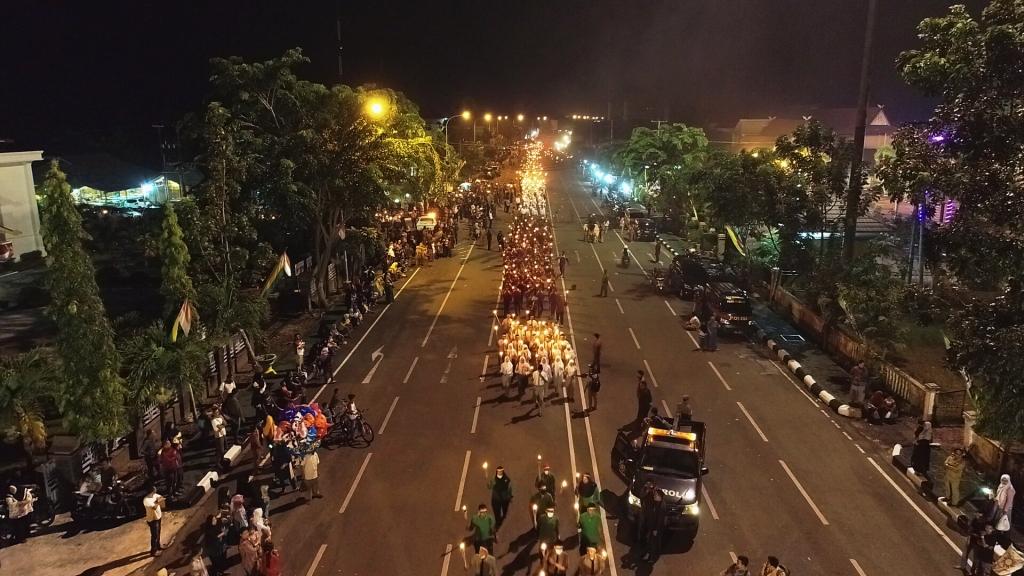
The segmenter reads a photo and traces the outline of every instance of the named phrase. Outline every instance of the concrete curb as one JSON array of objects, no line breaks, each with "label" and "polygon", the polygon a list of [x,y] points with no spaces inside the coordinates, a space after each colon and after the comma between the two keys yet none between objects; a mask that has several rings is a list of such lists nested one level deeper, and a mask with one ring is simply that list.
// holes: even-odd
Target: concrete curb
[{"label": "concrete curb", "polygon": [[943,498],[936,497],[934,484],[929,479],[919,476],[909,463],[909,458],[903,455],[903,445],[895,444],[891,452],[891,462],[893,466],[907,477],[918,489],[921,495],[933,503],[961,532],[966,533],[969,521],[969,517],[962,507],[952,505]]},{"label": "concrete curb", "polygon": [[827,405],[835,412],[845,417],[862,418],[862,410],[858,407],[852,406],[838,399],[819,385],[811,375],[807,373],[800,363],[795,360],[790,353],[781,347],[775,340],[771,339],[763,329],[754,323],[758,340],[767,347],[810,392],[814,396],[818,398]]}]

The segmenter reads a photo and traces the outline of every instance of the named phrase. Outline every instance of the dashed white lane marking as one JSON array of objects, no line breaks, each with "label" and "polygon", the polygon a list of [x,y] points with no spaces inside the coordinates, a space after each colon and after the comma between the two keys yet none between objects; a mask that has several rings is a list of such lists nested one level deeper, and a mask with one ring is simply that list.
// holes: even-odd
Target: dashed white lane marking
[{"label": "dashed white lane marking", "polygon": [[646,373],[650,378],[652,383],[655,388],[658,388],[658,384],[655,376],[647,360],[644,358],[643,362],[646,369]]},{"label": "dashed white lane marking", "polygon": [[447,576],[453,549],[453,544],[447,544],[445,550],[443,557],[444,557],[441,572],[441,576]]},{"label": "dashed white lane marking", "polygon": [[869,457],[867,459],[875,468],[903,498],[926,522],[959,556],[963,552],[927,515],[888,474],[886,474],[873,458]]},{"label": "dashed white lane marking", "polygon": [[693,343],[695,347],[699,349],[700,345],[698,341],[693,335],[691,331],[688,330],[685,332],[690,339]]},{"label": "dashed white lane marking", "polygon": [[379,430],[378,431],[378,435],[383,435],[397,404],[399,400],[399,396],[396,396],[390,406],[389,410],[388,410]]},{"label": "dashed white lane marking", "polygon": [[578,263],[581,263],[581,258],[579,252],[576,250],[574,250],[575,255]]},{"label": "dashed white lane marking", "polygon": [[850,557],[850,561],[859,576],[867,576],[866,572],[864,571],[856,560]]},{"label": "dashed white lane marking", "polygon": [[434,328],[446,304],[449,299],[451,294],[459,279],[472,252],[476,245],[472,244],[463,261],[446,294],[421,344],[421,348],[425,347]]},{"label": "dashed white lane marking", "polygon": [[726,389],[726,390],[731,391],[732,389],[720,372],[714,364],[710,361],[708,361],[708,364],[714,372],[720,381]]},{"label": "dashed white lane marking", "polygon": [[418,362],[419,358],[417,355],[413,360],[402,382],[404,385],[408,382]]},{"label": "dashed white lane marking", "polygon": [[665,416],[669,418],[672,418],[672,411],[666,401],[663,398],[662,402],[662,405],[665,412]]},{"label": "dashed white lane marking", "polygon": [[321,544],[315,556],[311,565],[306,574],[306,576],[312,576],[319,564],[327,547],[327,544]]},{"label": "dashed white lane marking", "polygon": [[741,402],[737,401],[736,403],[760,437],[761,437],[764,442],[769,442],[767,438],[763,432],[747,410]]},{"label": "dashed white lane marking", "polygon": [[489,354],[485,354],[483,362],[483,364],[480,376],[485,377],[487,373],[489,361]]},{"label": "dashed white lane marking", "polygon": [[366,454],[366,456],[358,472],[350,489],[345,498],[339,511],[339,514],[343,514],[346,510],[367,467],[373,454],[372,452]]},{"label": "dashed white lane marking", "polygon": [[719,520],[719,516],[715,507],[707,491],[706,487],[702,482],[701,486],[701,490],[704,501],[712,515],[713,519]]},{"label": "dashed white lane marking", "polygon": [[810,497],[804,488],[784,461],[780,459],[779,462],[806,501],[815,513],[823,525],[829,525],[829,523],[822,513]]},{"label": "dashed white lane marking", "polygon": [[620,313],[624,315],[624,311],[618,298],[615,298],[615,302],[617,306]]},{"label": "dashed white lane marking", "polygon": [[480,408],[481,406],[481,397],[477,397],[472,421],[471,430],[471,434],[475,434],[477,426]]},{"label": "dashed white lane marking", "polygon": [[665,305],[673,316],[678,316],[674,309],[672,307],[670,303],[666,300],[664,300]]},{"label": "dashed white lane marking", "polygon": [[641,348],[635,333],[631,327],[629,327],[628,330],[632,338],[637,349]]},{"label": "dashed white lane marking", "polygon": [[606,269],[601,261],[599,256],[593,243],[591,243],[590,246],[594,255],[595,259],[597,262],[601,270],[603,271]]},{"label": "dashed white lane marking", "polygon": [[856,443],[854,443],[855,448],[857,448],[862,454],[866,454],[864,450]]},{"label": "dashed white lane marking", "polygon": [[457,497],[455,502],[454,511],[457,512],[461,510],[463,493],[471,455],[471,451],[467,449],[457,493]]},{"label": "dashed white lane marking", "polygon": [[730,550],[729,554],[732,561],[734,563],[738,562],[738,557],[735,552],[731,551]]},{"label": "dashed white lane marking", "polygon": [[843,435],[849,440],[853,441],[853,439],[847,432],[843,431]]}]

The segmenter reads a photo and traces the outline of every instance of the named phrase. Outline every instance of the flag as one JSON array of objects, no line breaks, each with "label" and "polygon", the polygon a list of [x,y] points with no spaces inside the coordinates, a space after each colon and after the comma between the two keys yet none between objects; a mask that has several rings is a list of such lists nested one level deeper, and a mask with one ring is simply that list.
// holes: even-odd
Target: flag
[{"label": "flag", "polygon": [[185,299],[180,310],[173,323],[170,336],[172,342],[176,342],[179,328],[188,336],[190,332],[193,320],[195,320],[197,316],[189,300]]},{"label": "flag", "polygon": [[285,275],[291,277],[292,275],[292,267],[286,251],[281,254],[278,261],[264,285],[262,292],[265,295],[283,271]]},{"label": "flag", "polygon": [[746,256],[746,252],[741,244],[737,235],[731,225],[726,225],[725,227],[728,234],[734,246],[737,250],[742,256]]}]

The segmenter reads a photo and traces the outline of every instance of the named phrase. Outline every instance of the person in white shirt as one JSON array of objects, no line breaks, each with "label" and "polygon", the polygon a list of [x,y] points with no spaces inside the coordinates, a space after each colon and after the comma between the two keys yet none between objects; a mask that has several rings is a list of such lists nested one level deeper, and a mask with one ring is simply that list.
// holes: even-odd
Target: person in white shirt
[{"label": "person in white shirt", "polygon": [[158,494],[153,484],[149,483],[146,487],[147,494],[142,501],[145,511],[145,519],[150,531],[150,552],[151,556],[159,556],[163,548],[160,535],[161,529],[162,510],[166,503],[164,497]]},{"label": "person in white shirt", "polygon": [[305,485],[310,493],[309,501],[315,498],[321,498],[323,497],[319,490],[319,478],[318,469],[320,461],[316,452],[314,451],[305,456],[302,462],[303,475]]},{"label": "person in white shirt", "polygon": [[509,390],[514,369],[512,362],[507,353],[500,367],[502,389],[505,396],[507,396]]},{"label": "person in white shirt", "polygon": [[218,408],[214,408],[211,417],[210,422],[216,445],[218,464],[223,457],[226,451],[226,436],[227,432],[226,421]]}]

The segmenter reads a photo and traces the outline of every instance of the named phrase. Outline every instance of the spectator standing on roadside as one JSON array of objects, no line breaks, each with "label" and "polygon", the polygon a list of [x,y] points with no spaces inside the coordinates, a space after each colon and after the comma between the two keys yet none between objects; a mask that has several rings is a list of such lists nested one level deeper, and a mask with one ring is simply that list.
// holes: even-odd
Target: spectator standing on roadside
[{"label": "spectator standing on roadside", "polygon": [[565,251],[562,251],[558,258],[559,276],[564,276],[566,268],[568,264],[568,259]]},{"label": "spectator standing on roadside", "polygon": [[159,556],[163,548],[161,541],[161,524],[163,507],[167,504],[164,497],[157,493],[155,486],[151,482],[146,485],[146,496],[143,498],[142,503],[145,510],[145,520],[149,528],[150,534],[150,555],[154,557]]},{"label": "spectator standing on roadside", "polygon": [[29,536],[30,532],[32,505],[29,494],[25,488],[21,489],[23,493],[21,499],[18,498],[18,488],[10,484],[5,501],[8,516],[13,528],[15,541],[18,543],[24,542]]},{"label": "spectator standing on roadside", "polygon": [[315,498],[321,498],[323,497],[319,490],[319,478],[318,469],[320,461],[317,453],[314,451],[306,455],[303,459],[302,464],[304,481],[306,489],[309,490],[310,495],[307,501],[310,501]]},{"label": "spectator standing on roadside", "polygon": [[916,473],[923,477],[928,477],[930,469],[931,446],[932,436],[932,423],[921,418],[915,431],[915,442],[911,456],[911,465]]},{"label": "spectator standing on roadside", "polygon": [[213,575],[218,576],[224,572],[227,566],[226,561],[227,553],[225,539],[225,533],[224,518],[221,512],[215,515],[209,515],[203,527],[203,550],[206,556],[210,559]]},{"label": "spectator standing on roadside", "polygon": [[690,403],[690,397],[687,395],[683,395],[682,399],[677,405],[675,415],[674,428],[678,431],[682,425],[691,421],[692,421],[692,407]]},{"label": "spectator standing on roadside", "polygon": [[160,445],[155,433],[151,428],[146,430],[141,450],[143,455],[146,468],[147,478],[152,481],[157,480],[160,476],[160,469],[158,461],[158,457]]},{"label": "spectator standing on roadside", "polygon": [[295,335],[294,342],[295,348],[297,369],[301,370],[304,364],[305,348],[305,342],[301,335],[297,333]]},{"label": "spectator standing on roadside", "polygon": [[261,559],[262,567],[262,576],[281,576],[282,572],[282,563],[280,555],[274,544],[271,540],[265,540],[262,545],[263,554]]},{"label": "spectator standing on roadside", "polygon": [[242,570],[245,576],[259,576],[261,565],[260,548],[259,550],[258,536],[255,532],[247,528],[242,533],[240,542],[238,547]]},{"label": "spectator standing on roadside", "polygon": [[946,495],[939,500],[944,500],[951,506],[959,506],[960,498],[959,491],[959,487],[966,462],[964,456],[964,451],[956,447],[944,461]]},{"label": "spectator standing on roadside", "polygon": [[862,405],[865,399],[866,379],[866,369],[864,361],[859,361],[851,370],[850,404],[855,404]]},{"label": "spectator standing on roadside", "polygon": [[159,462],[161,473],[166,484],[167,493],[172,496],[178,493],[181,486],[182,480],[183,464],[179,447],[170,440],[166,440],[159,454]]},{"label": "spectator standing on roadside", "polygon": [[717,351],[718,332],[719,324],[714,314],[711,314],[706,324],[706,351]]},{"label": "spectator standing on roadside", "polygon": [[224,417],[219,409],[214,407],[211,418],[211,425],[215,441],[217,462],[218,467],[226,451],[226,444],[227,426]]}]

